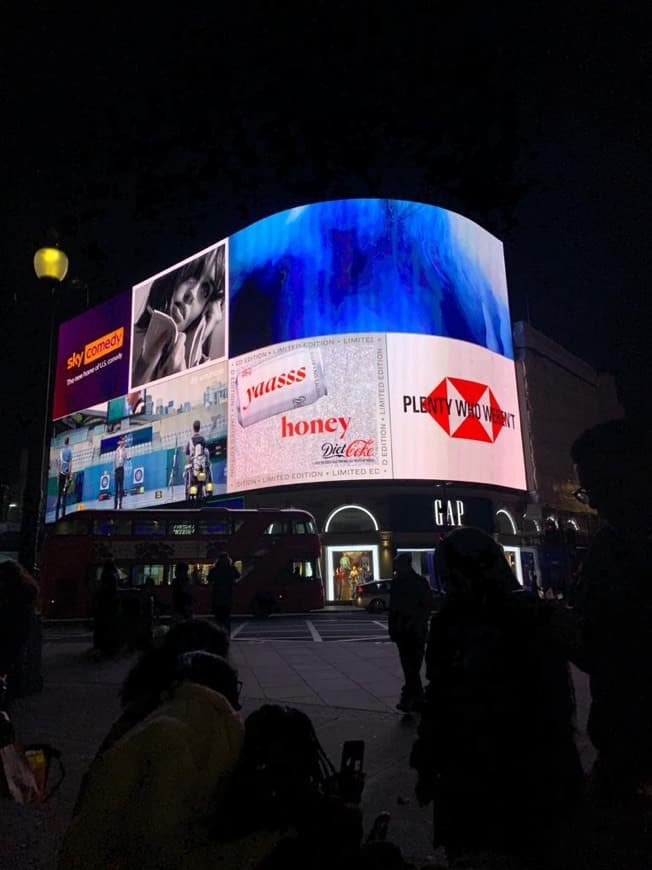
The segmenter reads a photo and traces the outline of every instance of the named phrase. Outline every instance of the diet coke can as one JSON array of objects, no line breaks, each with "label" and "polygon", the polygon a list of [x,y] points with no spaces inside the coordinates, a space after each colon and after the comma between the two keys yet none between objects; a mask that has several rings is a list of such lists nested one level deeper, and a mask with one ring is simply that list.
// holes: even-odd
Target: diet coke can
[{"label": "diet coke can", "polygon": [[238,417],[241,426],[246,427],[274,415],[311,404],[327,393],[320,348],[306,348],[281,354],[254,366],[242,368],[236,377],[236,389]]}]

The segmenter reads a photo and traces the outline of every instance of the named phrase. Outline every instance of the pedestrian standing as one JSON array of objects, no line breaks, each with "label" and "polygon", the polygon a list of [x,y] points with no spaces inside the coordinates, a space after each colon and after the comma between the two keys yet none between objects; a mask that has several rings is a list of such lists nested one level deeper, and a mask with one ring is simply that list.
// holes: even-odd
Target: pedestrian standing
[{"label": "pedestrian standing", "polygon": [[211,587],[212,607],[215,620],[218,625],[222,625],[230,636],[230,624],[233,601],[233,586],[240,577],[240,573],[233,564],[227,552],[222,551],[218,556],[217,560],[208,575],[208,580]]},{"label": "pedestrian standing", "polygon": [[499,545],[481,530],[461,527],[448,535],[436,548],[436,572],[446,583],[447,597],[440,611],[431,620],[426,657],[427,689],[411,764],[418,772],[417,797],[422,805],[433,801],[433,847],[445,847],[451,866],[531,866],[527,861],[537,862],[556,841],[579,796],[583,776],[574,739],[574,701],[567,658],[556,621],[557,607],[521,589]]},{"label": "pedestrian standing", "polygon": [[103,566],[98,589],[94,597],[93,608],[93,643],[96,653],[101,656],[114,656],[120,648],[122,641],[122,632],[120,616],[119,587],[119,574],[115,563],[111,560],[107,560]]},{"label": "pedestrian standing", "polygon": [[175,569],[175,574],[172,584],[172,605],[173,615],[178,619],[186,620],[191,617],[193,601],[188,563],[181,562],[176,564]]},{"label": "pedestrian standing", "polygon": [[575,494],[580,501],[596,509],[606,522],[596,534],[581,568],[575,599],[581,630],[580,653],[576,663],[590,675],[591,705],[587,731],[598,753],[592,776],[593,793],[600,801],[617,805],[637,799],[648,790],[652,781],[652,503],[650,497],[652,470],[649,455],[651,433],[641,422],[619,419],[600,424],[584,432],[572,446],[571,453],[582,486]]},{"label": "pedestrian standing", "polygon": [[418,709],[423,699],[423,690],[420,673],[424,655],[432,597],[428,581],[413,570],[411,556],[407,553],[400,553],[394,563],[394,578],[391,584],[388,625],[390,638],[397,646],[404,675],[404,683],[399,701],[395,707],[406,713],[410,713]]},{"label": "pedestrian standing", "polygon": [[24,653],[37,616],[39,589],[35,580],[19,563],[10,560],[0,563],[0,708],[7,702],[20,693],[23,675]]}]

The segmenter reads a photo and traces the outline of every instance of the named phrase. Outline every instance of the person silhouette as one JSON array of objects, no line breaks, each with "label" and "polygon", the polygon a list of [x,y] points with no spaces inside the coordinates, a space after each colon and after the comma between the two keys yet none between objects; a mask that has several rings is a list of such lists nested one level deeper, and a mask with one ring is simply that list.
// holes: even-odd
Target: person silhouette
[{"label": "person silhouette", "polygon": [[650,431],[639,422],[618,419],[599,424],[585,431],[572,445],[571,452],[581,486],[575,494],[580,501],[596,509],[605,522],[595,536],[580,570],[575,602],[581,633],[580,653],[577,664],[589,674],[591,694],[588,733],[598,753],[591,780],[595,795],[609,802],[629,801],[639,795],[652,780],[652,656],[650,652],[652,633],[652,503],[650,496],[652,469],[649,459]]},{"label": "person silhouette", "polygon": [[446,583],[447,595],[439,613],[432,616],[426,655],[427,686],[417,740],[412,750],[411,765],[418,771],[417,797],[422,805],[433,801],[434,847],[445,847],[450,862],[468,860],[471,867],[497,857],[531,857],[544,850],[553,837],[555,826],[569,817],[582,788],[583,776],[574,739],[574,700],[567,659],[554,619],[555,606],[520,588],[499,545],[482,530],[462,527],[450,533],[438,546],[435,554],[437,574]]}]

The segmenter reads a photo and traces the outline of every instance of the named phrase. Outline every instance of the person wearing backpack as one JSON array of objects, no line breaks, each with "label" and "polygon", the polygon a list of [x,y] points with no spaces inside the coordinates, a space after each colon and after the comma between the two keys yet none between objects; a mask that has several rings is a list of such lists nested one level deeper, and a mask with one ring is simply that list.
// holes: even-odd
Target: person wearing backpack
[{"label": "person wearing backpack", "polygon": [[432,617],[426,655],[427,685],[418,736],[409,761],[418,774],[416,793],[421,806],[433,802],[433,846],[446,848],[451,867],[466,859],[470,863],[514,858],[525,861],[539,857],[555,842],[563,821],[570,821],[582,788],[583,775],[574,738],[574,699],[567,658],[556,622],[555,607],[524,590],[517,583],[498,544],[481,530],[464,527],[449,534],[436,549],[436,568],[448,591],[440,612]]}]

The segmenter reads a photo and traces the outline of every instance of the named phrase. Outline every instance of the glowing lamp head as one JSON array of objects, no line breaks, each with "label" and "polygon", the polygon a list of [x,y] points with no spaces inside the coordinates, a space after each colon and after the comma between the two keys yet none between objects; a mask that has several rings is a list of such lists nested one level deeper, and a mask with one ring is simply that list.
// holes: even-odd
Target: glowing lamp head
[{"label": "glowing lamp head", "polygon": [[189,488],[189,494],[192,496],[196,496],[197,494],[198,489],[196,485],[191,485]]},{"label": "glowing lamp head", "polygon": [[212,493],[213,491],[213,484],[212,482],[208,482],[206,485],[206,492],[208,493]]},{"label": "glowing lamp head", "polygon": [[63,281],[67,273],[69,263],[68,258],[64,252],[57,248],[51,247],[44,247],[36,251],[33,262],[36,275],[39,279],[44,278],[59,281]]}]

